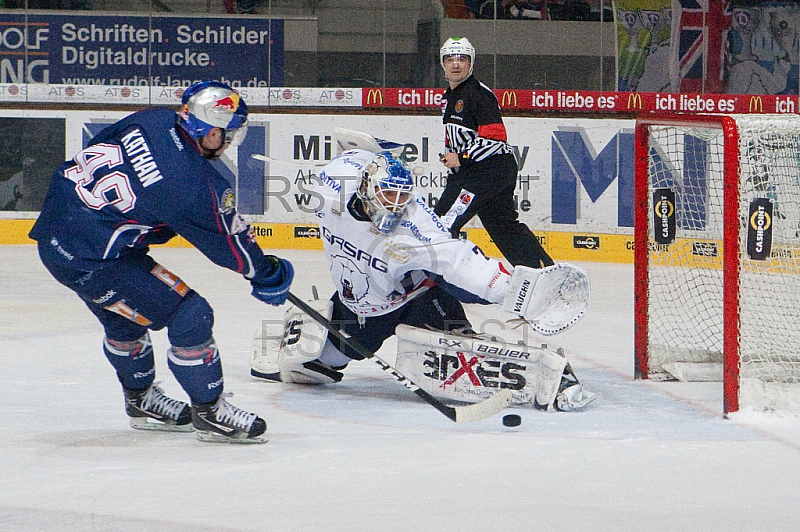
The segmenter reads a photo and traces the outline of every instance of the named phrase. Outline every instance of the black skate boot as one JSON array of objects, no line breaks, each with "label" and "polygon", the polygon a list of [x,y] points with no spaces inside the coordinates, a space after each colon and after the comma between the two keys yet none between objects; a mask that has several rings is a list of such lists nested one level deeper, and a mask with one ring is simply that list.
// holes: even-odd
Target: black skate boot
[{"label": "black skate boot", "polygon": [[130,421],[130,426],[135,429],[180,432],[190,432],[194,430],[191,421],[191,409],[187,403],[167,397],[158,385],[154,384],[144,390],[133,390],[124,388],[125,402],[125,409]]},{"label": "black skate boot", "polygon": [[215,403],[193,403],[191,407],[192,422],[197,432],[197,439],[209,442],[236,443],[263,443],[267,441],[266,430],[266,422],[255,414],[240,409],[228,403],[223,394]]}]

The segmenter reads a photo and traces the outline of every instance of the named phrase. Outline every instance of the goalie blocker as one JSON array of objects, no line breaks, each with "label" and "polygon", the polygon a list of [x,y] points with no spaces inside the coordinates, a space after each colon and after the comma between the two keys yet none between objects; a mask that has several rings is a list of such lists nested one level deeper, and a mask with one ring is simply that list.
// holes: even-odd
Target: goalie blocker
[{"label": "goalie blocker", "polygon": [[490,340],[477,335],[471,336],[421,329],[400,324],[395,331],[398,339],[397,369],[414,380],[424,390],[435,397],[464,402],[477,402],[492,396],[500,390],[507,389],[512,392],[513,405],[534,407],[543,410],[553,409],[567,411],[583,408],[596,398],[596,394],[586,391],[576,377],[563,353],[547,349]]}]

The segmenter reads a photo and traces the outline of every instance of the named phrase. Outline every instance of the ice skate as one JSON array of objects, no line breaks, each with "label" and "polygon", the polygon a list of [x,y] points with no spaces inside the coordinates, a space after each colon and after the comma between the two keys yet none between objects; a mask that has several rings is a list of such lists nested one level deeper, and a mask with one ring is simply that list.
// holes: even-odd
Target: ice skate
[{"label": "ice skate", "polygon": [[230,404],[225,400],[225,396],[220,396],[216,403],[193,403],[191,409],[191,418],[199,440],[209,442],[232,443],[263,443],[267,441],[266,430],[266,422],[255,414],[240,409]]},{"label": "ice skate", "polygon": [[124,388],[125,402],[125,409],[130,421],[130,426],[134,429],[179,432],[190,432],[194,430],[192,424],[191,409],[187,403],[167,397],[158,385],[154,384],[144,390],[133,390]]},{"label": "ice skate", "polygon": [[584,408],[586,406],[597,398],[596,394],[585,390],[583,386],[578,380],[570,365],[566,365],[556,398],[555,406],[558,411],[567,412]]}]

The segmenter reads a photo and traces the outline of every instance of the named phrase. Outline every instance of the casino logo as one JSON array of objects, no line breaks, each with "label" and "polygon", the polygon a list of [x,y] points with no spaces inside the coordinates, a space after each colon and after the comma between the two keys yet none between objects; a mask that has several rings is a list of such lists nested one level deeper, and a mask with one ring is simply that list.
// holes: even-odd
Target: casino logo
[{"label": "casino logo", "polygon": [[654,239],[657,244],[670,244],[674,242],[676,237],[675,193],[673,189],[666,188],[654,190],[652,198],[653,210],[653,223]]},{"label": "casino logo", "polygon": [[751,259],[756,260],[767,260],[771,255],[772,235],[773,207],[771,200],[765,198],[756,198],[750,202],[749,210],[747,240],[747,252]]},{"label": "casino logo", "polygon": [[589,249],[591,250],[600,249],[600,238],[596,236],[577,236],[577,235],[573,237],[573,244],[574,248],[579,249]]},{"label": "casino logo", "polygon": [[320,232],[318,227],[314,226],[294,226],[294,238],[320,238]]}]

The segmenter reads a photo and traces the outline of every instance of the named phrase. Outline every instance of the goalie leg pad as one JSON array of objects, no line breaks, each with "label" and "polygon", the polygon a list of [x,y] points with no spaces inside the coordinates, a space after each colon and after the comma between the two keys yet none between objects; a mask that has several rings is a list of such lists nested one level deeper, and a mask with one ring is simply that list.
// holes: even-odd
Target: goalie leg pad
[{"label": "goalie leg pad", "polygon": [[514,405],[549,410],[553,408],[563,411],[575,410],[583,407],[596,398],[579,383],[561,350],[555,352],[546,348],[506,343],[476,335],[468,335],[417,328],[402,324],[397,327],[398,348],[396,368],[415,382],[426,392],[439,398],[467,402],[476,402],[490,397],[503,388],[511,391]]},{"label": "goalie leg pad", "polygon": [[534,405],[537,409],[546,410],[553,406],[560,388],[563,374],[567,364],[567,359],[559,354],[548,350],[543,350],[539,359]]},{"label": "goalie leg pad", "polygon": [[[285,312],[283,323],[278,327],[273,323],[265,322],[260,330],[255,333],[251,361],[251,375],[268,381],[304,384],[322,384],[339,382],[343,376],[338,370],[345,366],[334,367],[317,359],[323,357],[326,349],[336,349],[327,340],[328,330],[294,305]],[[328,300],[312,300],[307,303],[328,320],[332,314],[332,302]],[[327,358],[339,360],[332,355]]]},{"label": "goalie leg pad", "polygon": [[396,368],[410,378],[426,392],[440,398],[471,403],[487,399],[501,390],[511,390],[513,405],[531,407],[536,394],[540,353],[543,349],[491,340],[478,335],[469,335],[417,328],[406,325],[399,325],[396,330],[398,345]]},{"label": "goalie leg pad", "polygon": [[284,324],[282,319],[280,322],[274,321],[264,320],[261,327],[254,333],[253,343],[250,360],[250,372],[252,376],[270,381],[280,382],[280,372],[278,362],[278,356],[283,336]]},{"label": "goalie leg pad", "polygon": [[343,378],[343,374],[340,370],[345,366],[333,367],[323,363],[318,360],[315,360],[299,364],[286,365],[281,367],[280,377],[282,382],[288,382],[298,384],[318,385],[319,384],[331,384],[340,382]]}]

